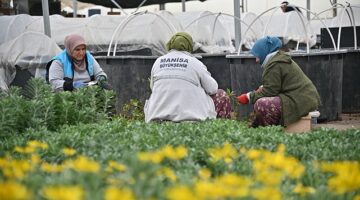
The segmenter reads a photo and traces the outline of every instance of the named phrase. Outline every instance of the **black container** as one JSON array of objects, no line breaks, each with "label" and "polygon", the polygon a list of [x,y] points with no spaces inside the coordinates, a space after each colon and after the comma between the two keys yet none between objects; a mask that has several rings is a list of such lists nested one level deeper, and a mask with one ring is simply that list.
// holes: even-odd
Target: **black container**
[{"label": "black container", "polygon": [[[342,92],[343,70],[343,58],[345,51],[315,51],[310,53],[290,53],[293,59],[310,79],[314,84],[318,91],[322,100],[322,104],[319,109],[321,114],[318,120],[321,121],[325,121],[338,120],[342,111]],[[230,55],[226,57],[229,59],[230,64],[232,84],[232,88],[237,95],[254,90],[261,84],[262,69],[259,65],[255,63],[255,58],[249,54],[247,55]],[[253,105],[240,105],[238,110],[240,119],[241,118],[247,117],[253,109]]]},{"label": "black container", "polygon": [[[354,47],[354,30],[353,26],[347,26],[341,28],[340,48],[347,47]],[[321,48],[334,48],[331,38],[326,28],[321,28],[320,33],[321,31],[321,39],[320,37],[321,44]],[[332,34],[336,45],[337,45],[339,29],[339,27],[330,27],[329,29],[331,33]],[[357,38],[359,38],[360,38],[360,26],[356,26],[356,32]],[[360,40],[358,39],[357,42],[357,46],[360,46]]]},{"label": "black container", "polygon": [[292,59],[296,62],[315,85],[319,93],[321,98],[322,104],[319,109],[320,113],[319,121],[328,121],[339,120],[342,112],[342,101],[343,79],[343,59],[346,51],[327,51],[323,50],[321,51],[315,51],[308,53],[292,53]]},{"label": "black container", "polygon": [[343,65],[343,83],[342,92],[343,90],[342,97],[342,111],[345,113],[359,113],[360,111],[360,51],[359,49],[357,50],[347,50],[347,52],[344,56]]},{"label": "black container", "polygon": [[[231,87],[235,95],[237,96],[243,93],[246,93],[253,90],[257,89],[261,84],[261,77],[263,71],[259,64],[255,63],[255,58],[249,54],[243,54],[239,56],[235,55],[228,55],[227,58],[230,65]],[[240,104],[237,109],[238,117],[241,119],[246,119],[253,110],[253,105],[249,104],[245,105]]]},{"label": "black container", "polygon": [[132,99],[138,100],[143,103],[149,98],[151,93],[149,80],[151,73],[151,68],[157,57],[158,56],[113,56],[109,57],[105,56],[96,56],[95,58],[98,62],[104,71],[107,75],[110,83],[112,85],[117,97],[116,108],[118,112],[122,110],[123,105],[128,103]]},{"label": "black container", "polygon": [[[149,80],[151,72],[151,68],[158,56],[137,56],[134,55],[130,56],[95,56],[95,58],[108,76],[109,82],[113,87],[117,95],[117,99],[116,108],[118,112],[122,109],[123,105],[127,103],[132,99],[136,99],[144,103],[150,96],[151,92],[149,84]],[[194,55],[206,65],[209,71],[217,82],[220,88],[225,90],[232,87],[231,86],[230,67],[224,54],[218,55],[207,55]]]},{"label": "black container", "polygon": [[27,69],[20,69],[20,67],[16,66],[16,74],[13,80],[10,84],[10,86],[13,86],[24,87],[31,78],[35,76]]},{"label": "black container", "polygon": [[219,88],[224,90],[226,91],[227,89],[232,90],[231,84],[230,65],[227,58],[226,59],[226,54],[200,54],[202,58],[199,58],[200,61],[204,63],[208,70],[211,74],[213,78],[217,81],[218,85]]}]

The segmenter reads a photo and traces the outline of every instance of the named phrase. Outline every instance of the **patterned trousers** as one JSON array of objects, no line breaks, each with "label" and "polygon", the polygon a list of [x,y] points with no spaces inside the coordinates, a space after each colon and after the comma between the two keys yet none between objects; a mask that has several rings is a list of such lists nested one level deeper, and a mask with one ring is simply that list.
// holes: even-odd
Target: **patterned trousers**
[{"label": "patterned trousers", "polygon": [[217,93],[213,95],[211,95],[211,97],[213,100],[215,105],[215,109],[217,113],[217,118],[224,118],[228,119],[231,118],[231,114],[233,111],[233,109],[231,103],[230,98],[223,89],[218,89]]},{"label": "patterned trousers", "polygon": [[281,121],[282,110],[281,101],[280,97],[276,96],[277,97],[264,97],[257,100],[254,105],[254,111],[255,113],[253,117],[250,122],[252,127],[263,126],[276,125],[280,125]]}]

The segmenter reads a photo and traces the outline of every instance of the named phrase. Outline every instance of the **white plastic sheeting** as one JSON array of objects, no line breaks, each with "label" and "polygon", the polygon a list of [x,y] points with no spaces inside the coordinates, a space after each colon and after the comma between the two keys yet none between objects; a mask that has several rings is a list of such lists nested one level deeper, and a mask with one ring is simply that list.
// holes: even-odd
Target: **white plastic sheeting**
[{"label": "white plastic sheeting", "polygon": [[6,42],[0,45],[0,89],[6,90],[15,77],[16,73],[16,67],[22,70],[28,70],[35,77],[44,77],[46,64],[52,57],[62,51],[57,44],[51,39],[45,35],[41,33],[33,32],[25,32],[20,35],[12,40]]},{"label": "white plastic sheeting", "polygon": [[198,44],[201,50],[207,53],[231,53],[235,51],[234,45],[232,44],[231,35],[229,31],[223,23],[223,22],[218,19],[222,15],[217,14],[207,11],[201,12],[189,12],[177,13],[175,14],[176,18],[180,21],[184,28],[184,31],[189,33],[193,38],[194,42]]},{"label": "white plastic sheeting", "polygon": [[[345,8],[340,6],[337,7],[338,12],[337,16],[333,18],[328,18],[330,17],[326,16],[327,18],[326,19],[322,19],[323,23],[319,20],[315,18],[311,21],[311,25],[316,34],[320,34],[321,32],[321,28],[325,28],[325,24],[328,27],[338,27],[341,25],[342,27],[347,26],[352,26],[352,20],[353,22],[352,15],[353,13],[353,15],[355,19],[354,21],[356,26],[360,26],[360,4],[354,4],[356,5],[351,5],[352,13],[351,12],[351,11],[349,7]],[[330,13],[332,16],[332,9],[324,13],[319,17],[324,18],[324,15],[328,15]]]},{"label": "white plastic sheeting", "polygon": [[181,31],[182,27],[179,21],[169,12],[164,11],[155,13],[149,12],[144,12],[138,13],[134,15],[129,15],[122,23],[118,25],[112,37],[113,39],[112,45],[110,49],[111,52],[114,52],[113,48],[116,48],[116,51],[130,51],[135,49],[148,48],[152,50],[153,55],[162,55],[167,52],[165,46],[168,40],[177,32]]},{"label": "white plastic sheeting", "polygon": [[[263,23],[261,19],[256,20],[257,15],[256,14],[251,12],[246,12],[248,13],[241,13],[241,37],[242,43],[245,47],[249,49],[255,42],[255,41],[263,36],[264,23]],[[234,16],[231,16],[222,14],[219,18],[219,19],[224,25],[230,34],[233,41],[235,40],[235,31],[234,20]],[[249,30],[247,34],[246,36],[245,33],[248,28]],[[253,20],[255,22],[252,24]],[[252,26],[249,28],[250,24]]]},{"label": "white plastic sheeting", "polygon": [[309,42],[309,47],[315,46],[316,42],[316,35],[313,29],[307,19],[303,14],[294,11],[285,13],[275,14],[271,16],[262,16],[261,18],[265,26],[264,29],[263,35],[268,35],[273,36],[282,37],[285,44],[289,41],[292,40],[296,42],[308,44],[306,43]]},{"label": "white plastic sheeting", "polygon": [[34,20],[38,19],[40,17],[38,17],[22,14],[18,15],[6,16],[1,16],[0,19],[0,28],[1,26],[0,33],[0,44],[6,42],[15,38],[26,31],[27,26],[31,24]]},{"label": "white plastic sheeting", "polygon": [[[105,16],[95,15],[89,18],[66,18],[59,15],[52,15],[50,17],[51,37],[55,40],[58,45],[63,46],[65,37],[70,34],[79,34],[83,36],[88,45],[89,50],[94,52],[99,51],[105,51],[107,48],[107,46],[110,42],[111,36],[113,32],[116,27],[125,17],[115,16]],[[43,23],[43,18],[36,20],[27,27],[27,31],[44,32]]]}]

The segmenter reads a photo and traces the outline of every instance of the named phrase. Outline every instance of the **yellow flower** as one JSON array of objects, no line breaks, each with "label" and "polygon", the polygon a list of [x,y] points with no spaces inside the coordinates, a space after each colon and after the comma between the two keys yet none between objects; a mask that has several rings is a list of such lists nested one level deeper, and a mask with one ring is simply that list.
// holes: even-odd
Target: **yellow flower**
[{"label": "yellow flower", "polygon": [[265,170],[263,171],[257,171],[255,175],[255,179],[260,182],[266,185],[271,186],[275,186],[281,184],[282,181],[285,175],[282,171],[274,170]]},{"label": "yellow flower", "polygon": [[277,152],[283,154],[285,153],[286,147],[284,144],[280,144],[277,148]]},{"label": "yellow flower", "polygon": [[215,179],[215,183],[217,188],[222,188],[223,193],[223,197],[227,197],[234,198],[244,197],[248,196],[249,192],[249,187],[250,187],[252,183],[250,179],[249,178],[230,173],[231,174],[225,174]]},{"label": "yellow flower", "polygon": [[152,153],[146,152],[139,152],[138,155],[138,159],[141,161],[148,162],[152,162],[156,164],[160,163],[164,159],[164,155],[162,153],[156,152]]},{"label": "yellow flower", "polygon": [[52,200],[80,200],[84,199],[84,191],[82,187],[78,186],[47,186],[42,189],[42,194],[45,199]]},{"label": "yellow flower", "polygon": [[360,195],[355,195],[357,196],[354,196],[353,200],[360,200]]},{"label": "yellow flower", "polygon": [[51,173],[58,173],[62,172],[67,168],[63,165],[58,165],[54,164],[54,165],[48,163],[44,163],[41,165],[41,169],[46,172]]},{"label": "yellow flower", "polygon": [[31,157],[31,163],[35,165],[39,164],[41,161],[41,160],[40,156],[36,154],[32,154]]},{"label": "yellow flower", "polygon": [[301,184],[297,184],[293,190],[293,192],[299,194],[303,197],[309,193],[315,193],[315,189],[312,187],[306,187]]},{"label": "yellow flower", "polygon": [[260,150],[252,149],[247,151],[246,150],[246,155],[250,160],[254,160],[257,159],[263,155],[263,152]]},{"label": "yellow flower", "polygon": [[20,184],[13,182],[0,182],[0,199],[3,200],[22,200],[31,199],[31,194],[27,189],[26,187]]},{"label": "yellow flower", "polygon": [[72,148],[65,148],[62,150],[65,155],[67,156],[71,156],[75,154],[76,154],[76,150]]},{"label": "yellow flower", "polygon": [[252,190],[251,194],[255,199],[260,200],[268,200],[270,197],[273,200],[281,200],[282,198],[281,193],[278,189],[271,187],[263,187],[265,188],[253,189],[253,192]]},{"label": "yellow flower", "polygon": [[167,167],[165,167],[161,168],[158,172],[158,175],[162,175],[166,177],[167,178],[172,181],[176,181],[177,179],[177,177],[173,170]]},{"label": "yellow flower", "polygon": [[125,172],[126,170],[127,169],[125,165],[118,163],[114,161],[110,161],[108,162],[108,166],[106,170],[106,171],[110,172],[114,171],[112,170],[114,169],[121,172]]},{"label": "yellow flower", "polygon": [[4,167],[3,172],[4,175],[8,178],[20,179],[24,178],[28,171],[29,172],[32,168],[32,167],[28,161],[22,160],[8,160],[8,163],[6,167]]},{"label": "yellow flower", "polygon": [[225,185],[228,187],[249,187],[251,184],[251,182],[249,178],[237,175],[238,174],[229,173],[231,174],[225,174],[221,176],[216,179],[221,185]]},{"label": "yellow flower", "polygon": [[105,200],[134,200],[136,199],[135,196],[131,190],[126,188],[122,189],[119,189],[114,187],[110,187],[105,190]]},{"label": "yellow flower", "polygon": [[91,160],[84,156],[79,156],[77,159],[69,163],[68,163],[71,167],[72,168],[77,171],[82,172],[97,173],[100,169],[100,164],[96,162]]},{"label": "yellow flower", "polygon": [[194,194],[191,190],[191,189],[185,186],[179,185],[181,186],[175,186],[167,189],[165,193],[167,198],[167,199],[172,200],[198,200]]},{"label": "yellow flower", "polygon": [[210,155],[211,159],[215,162],[216,162],[223,159],[224,161],[224,162],[228,163],[228,164],[232,162],[234,158],[238,155],[237,151],[231,144],[227,143],[226,143],[220,148],[212,148],[208,150],[208,152]]},{"label": "yellow flower", "polygon": [[337,161],[339,162],[325,163],[320,163],[320,167],[322,171],[327,172],[331,172],[335,174],[335,175],[328,180],[328,187],[330,191],[335,191],[336,194],[342,194],[360,189],[360,163],[355,161]]},{"label": "yellow flower", "polygon": [[206,168],[203,168],[199,170],[198,173],[199,177],[202,179],[209,179],[211,176],[211,172],[210,170]]},{"label": "yellow flower", "polygon": [[179,146],[175,148],[174,148],[172,153],[170,155],[166,155],[166,157],[174,160],[179,160],[187,156],[187,149],[183,146]]},{"label": "yellow flower", "polygon": [[197,198],[198,197],[200,199],[220,199],[226,196],[225,195],[226,190],[222,185],[214,183],[214,182],[206,180],[201,180],[197,182],[196,182],[193,188],[194,188],[194,192]]},{"label": "yellow flower", "polygon": [[16,146],[14,150],[16,152],[26,154],[30,154],[35,152],[36,148],[30,146],[22,147]]},{"label": "yellow flower", "polygon": [[48,144],[38,141],[34,140],[30,141],[28,141],[27,145],[30,147],[44,149],[42,150],[48,149]]}]

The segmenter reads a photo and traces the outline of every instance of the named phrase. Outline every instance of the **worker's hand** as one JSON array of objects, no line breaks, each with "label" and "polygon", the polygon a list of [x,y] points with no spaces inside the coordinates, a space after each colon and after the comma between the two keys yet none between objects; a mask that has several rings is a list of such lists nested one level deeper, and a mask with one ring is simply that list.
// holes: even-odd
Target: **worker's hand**
[{"label": "worker's hand", "polygon": [[76,89],[80,88],[88,86],[87,85],[87,84],[81,81],[75,81],[77,82],[73,82],[73,87]]},{"label": "worker's hand", "polygon": [[111,90],[113,89],[112,87],[108,82],[106,76],[102,75],[101,75],[97,77],[97,81],[99,86],[103,89],[107,90]]},{"label": "worker's hand", "polygon": [[241,104],[248,104],[250,100],[250,93],[243,93],[245,94],[241,94],[241,95],[237,97],[238,102]]},{"label": "worker's hand", "polygon": [[101,81],[98,83],[101,88],[107,90],[112,90],[113,89],[111,85],[106,81]]},{"label": "worker's hand", "polygon": [[255,92],[261,92],[262,91],[263,85],[262,85],[258,87]]}]

